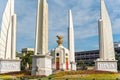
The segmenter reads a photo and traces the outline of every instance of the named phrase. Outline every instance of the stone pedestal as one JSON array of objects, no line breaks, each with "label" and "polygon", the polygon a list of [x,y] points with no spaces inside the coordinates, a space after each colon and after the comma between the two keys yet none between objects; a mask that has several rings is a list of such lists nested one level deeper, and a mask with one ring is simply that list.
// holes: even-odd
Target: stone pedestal
[{"label": "stone pedestal", "polygon": [[0,74],[3,73],[13,72],[20,71],[20,60],[18,59],[19,60],[15,60],[3,59],[5,60],[1,59],[0,60]]},{"label": "stone pedestal", "polygon": [[52,74],[52,57],[47,55],[34,55],[32,58],[32,68],[31,75],[43,75],[47,76],[51,74]]},{"label": "stone pedestal", "polygon": [[95,70],[107,71],[116,72],[117,72],[117,60],[102,60],[104,61],[100,60],[96,60],[95,63]]}]

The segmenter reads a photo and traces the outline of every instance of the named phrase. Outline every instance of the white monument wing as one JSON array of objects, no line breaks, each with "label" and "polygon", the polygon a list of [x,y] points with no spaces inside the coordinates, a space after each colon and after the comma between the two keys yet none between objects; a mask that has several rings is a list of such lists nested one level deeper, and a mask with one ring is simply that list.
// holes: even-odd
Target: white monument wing
[{"label": "white monument wing", "polygon": [[0,36],[0,58],[4,59],[8,59],[9,57],[9,60],[12,56],[12,52],[11,54],[12,50],[12,41],[13,37],[12,39],[13,31],[12,33],[13,29],[13,22],[14,18],[13,20],[14,10],[14,0],[8,0],[4,13],[3,12],[2,22]]}]

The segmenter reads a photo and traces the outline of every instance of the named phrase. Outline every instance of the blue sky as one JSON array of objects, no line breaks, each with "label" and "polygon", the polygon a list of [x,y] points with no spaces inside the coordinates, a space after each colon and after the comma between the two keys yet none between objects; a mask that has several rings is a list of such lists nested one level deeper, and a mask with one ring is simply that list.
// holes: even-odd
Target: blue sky
[{"label": "blue sky", "polygon": [[[99,13],[100,1],[98,0],[67,0],[69,1],[63,0],[47,0],[49,7],[49,51],[57,46],[56,39],[57,41],[56,35],[63,35],[64,37],[64,46],[67,47],[68,39],[67,35],[68,23],[68,10],[70,9],[72,10],[74,26],[75,36],[75,51],[92,50],[98,49],[98,25]],[[37,2],[39,0],[15,0],[15,11],[17,15],[17,51],[20,52],[21,50],[21,48],[28,48],[26,47],[34,48],[35,40],[35,36],[36,20]],[[105,0],[106,6],[107,8],[111,19],[113,32],[113,36],[114,42],[116,42],[120,41],[120,0]],[[0,0],[0,26],[3,12],[6,4],[7,0]]]}]

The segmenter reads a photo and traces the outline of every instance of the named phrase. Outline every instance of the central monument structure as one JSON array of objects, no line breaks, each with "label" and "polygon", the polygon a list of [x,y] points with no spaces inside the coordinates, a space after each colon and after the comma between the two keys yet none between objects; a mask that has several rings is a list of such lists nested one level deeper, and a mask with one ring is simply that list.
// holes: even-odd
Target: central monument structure
[{"label": "central monument structure", "polygon": [[70,54],[69,50],[62,45],[64,41],[62,40],[63,36],[59,35],[57,35],[58,41],[57,39],[58,46],[51,51],[51,56],[53,57],[52,62],[52,66],[53,72],[60,71],[64,71],[71,70],[70,61],[70,57],[69,59]]},{"label": "central monument structure", "polygon": [[110,71],[117,72],[117,61],[115,59],[115,54],[113,42],[111,24],[109,16],[107,11],[106,8],[104,1],[105,0],[100,0],[101,3],[100,18],[98,22],[99,30],[99,46],[100,50],[99,55],[100,53],[100,58],[95,61],[95,69],[97,70]]},{"label": "central monument structure", "polygon": [[49,56],[48,52],[49,54],[48,49],[48,5],[46,1],[47,0],[38,0],[38,5],[37,20],[36,35],[35,51],[35,54],[32,59],[32,75],[44,75],[48,76],[48,75],[52,74],[52,64],[51,60],[52,62],[52,58],[53,57]]}]

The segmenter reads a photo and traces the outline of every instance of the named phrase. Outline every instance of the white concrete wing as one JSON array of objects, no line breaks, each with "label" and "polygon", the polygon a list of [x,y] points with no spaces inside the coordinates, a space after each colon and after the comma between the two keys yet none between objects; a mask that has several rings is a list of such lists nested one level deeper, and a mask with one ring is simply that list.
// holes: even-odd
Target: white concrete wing
[{"label": "white concrete wing", "polygon": [[107,60],[105,59],[115,60],[114,45],[113,44],[112,29],[111,30],[112,26],[111,28],[111,23],[107,10],[105,5],[104,0],[101,0],[101,15],[100,13],[101,16],[99,20],[99,40],[100,38],[99,42],[100,40],[99,46],[100,44],[100,58],[104,59]]},{"label": "white concrete wing", "polygon": [[5,59],[9,59],[14,58],[15,60],[16,48],[16,14],[14,12],[14,0],[8,0],[5,10],[3,14],[2,22],[0,36],[0,58]]}]

